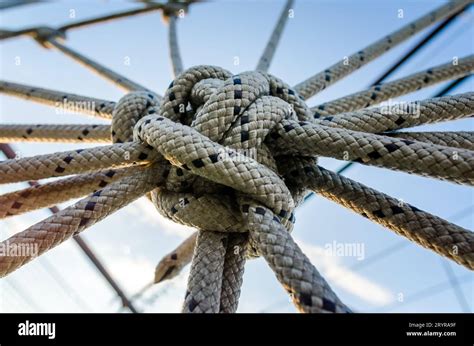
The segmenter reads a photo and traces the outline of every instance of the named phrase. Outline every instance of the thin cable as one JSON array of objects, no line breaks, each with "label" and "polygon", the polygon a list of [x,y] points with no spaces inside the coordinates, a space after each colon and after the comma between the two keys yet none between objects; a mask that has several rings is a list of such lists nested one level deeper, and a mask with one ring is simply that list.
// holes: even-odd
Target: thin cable
[{"label": "thin cable", "polygon": [[[424,299],[442,292],[451,288],[451,281],[444,281],[437,284],[428,287],[414,293],[414,294],[404,297],[403,302],[399,302],[384,306],[376,309],[371,312],[387,312],[406,305],[411,304],[417,301]],[[465,275],[459,276],[457,278],[459,284],[462,284],[470,282],[472,283],[472,274],[470,273]]]},{"label": "thin cable", "polygon": [[4,281],[10,286],[17,295],[30,307],[31,311],[38,312],[40,312],[44,310],[38,306],[28,295],[23,289],[20,285],[16,284],[14,280],[11,277]]},{"label": "thin cable", "polygon": [[42,257],[40,261],[41,264],[50,276],[66,294],[75,304],[85,312],[89,312],[93,311],[92,307],[84,300],[81,297],[78,291],[72,286],[68,284],[66,279],[59,273],[53,264],[49,262],[49,261],[46,257]]},{"label": "thin cable", "polygon": [[441,264],[447,276],[453,291],[462,311],[462,312],[466,313],[470,312],[470,308],[467,300],[460,286],[460,282],[456,276],[450,263],[442,258],[440,258]]}]

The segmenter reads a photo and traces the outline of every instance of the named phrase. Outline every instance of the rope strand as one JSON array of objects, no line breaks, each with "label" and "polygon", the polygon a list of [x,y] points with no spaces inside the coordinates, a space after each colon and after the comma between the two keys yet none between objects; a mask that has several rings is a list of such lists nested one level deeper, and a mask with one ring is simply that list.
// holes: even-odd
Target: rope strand
[{"label": "rope strand", "polygon": [[0,142],[52,142],[75,143],[111,143],[110,125],[80,125],[70,124],[66,125],[60,124],[41,124],[31,125],[10,124],[6,125],[0,125]]},{"label": "rope strand", "polygon": [[18,246],[35,244],[38,248],[38,253],[25,253],[20,256],[5,255],[0,257],[0,277],[4,277],[33,259],[63,242],[130,203],[159,185],[163,175],[162,169],[155,166],[144,172],[139,172],[113,183],[92,195],[32,226],[23,231],[16,234],[1,243],[2,247],[11,246]]},{"label": "rope strand", "polygon": [[451,62],[428,69],[397,80],[374,86],[366,90],[355,93],[311,108],[316,118],[326,115],[334,115],[340,113],[358,110],[364,108],[380,103],[384,101],[404,95],[441,82],[472,74],[474,71],[474,55],[470,55],[457,61],[457,65]]},{"label": "rope strand", "polygon": [[448,17],[461,9],[470,3],[470,0],[462,0],[460,1],[452,1],[447,4],[440,7],[435,10],[404,26],[402,28],[375,42],[356,53],[342,60],[321,72],[294,86],[294,88],[305,100],[321,91],[365,65],[402,42],[406,40],[432,24]]},{"label": "rope strand", "polygon": [[[303,168],[305,175],[298,174],[297,178],[299,182],[305,183],[308,188],[321,195],[344,206],[373,221],[444,257],[449,258],[469,269],[474,270],[474,234],[470,231],[429,213],[419,209],[405,202],[396,199],[343,176],[320,167],[308,166]],[[293,172],[298,170],[298,166],[293,166]]]},{"label": "rope strand", "polygon": [[75,198],[79,198],[103,188],[111,183],[140,170],[144,167],[138,166],[123,169],[102,171],[96,173],[80,175],[76,175],[72,177],[42,184],[35,184],[34,186],[2,195],[0,195],[0,219],[21,214],[35,210],[45,208],[59,204]]},{"label": "rope strand", "polygon": [[32,101],[57,108],[58,112],[63,113],[73,112],[74,113],[80,113],[104,119],[111,119],[113,110],[115,107],[115,102],[58,91],[38,87],[3,81],[0,81],[0,92],[4,94],[21,98],[30,101]]},{"label": "rope strand", "polygon": [[169,29],[168,34],[170,58],[171,60],[174,77],[178,76],[184,69],[178,43],[177,34],[177,20],[178,20],[176,16],[169,16]]},{"label": "rope strand", "polygon": [[281,13],[272,33],[268,42],[259,60],[257,65],[256,70],[265,72],[268,71],[270,65],[274,55],[289,16],[289,12],[294,2],[293,0],[287,0],[286,4]]},{"label": "rope strand", "polygon": [[29,180],[37,180],[46,178],[63,176],[125,166],[141,163],[147,163],[152,162],[157,159],[158,155],[147,146],[133,142],[116,144],[80,150],[75,150],[35,156],[31,157],[0,161],[0,184],[19,182]]}]

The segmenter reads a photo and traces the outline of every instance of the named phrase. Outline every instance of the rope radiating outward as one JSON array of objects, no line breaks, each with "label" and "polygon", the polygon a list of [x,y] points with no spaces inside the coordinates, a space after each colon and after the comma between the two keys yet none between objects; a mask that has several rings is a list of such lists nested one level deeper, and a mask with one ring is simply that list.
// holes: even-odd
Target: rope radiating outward
[{"label": "rope radiating outward", "polygon": [[66,142],[76,143],[81,142],[106,143],[111,141],[110,126],[108,125],[58,125],[40,124],[32,126],[30,125],[19,125],[14,124],[10,125],[0,125],[0,142],[21,142],[25,141],[48,142],[59,142],[68,143]]},{"label": "rope radiating outward", "polygon": [[0,81],[0,92],[9,95],[55,107],[60,114],[79,113],[106,119],[111,119],[113,110],[115,106],[115,102],[63,92],[42,88],[3,81]]},{"label": "rope radiating outward", "polygon": [[42,37],[46,45],[53,47],[57,49],[66,55],[70,57],[84,66],[90,69],[95,72],[99,75],[110,81],[120,87],[126,91],[143,90],[147,90],[146,88],[109,69],[102,65],[73,50],[58,42],[56,39],[47,37],[45,38]]},{"label": "rope radiating outward", "polygon": [[[154,167],[144,175],[141,171],[110,185],[73,205],[13,236],[2,242],[2,246],[10,246],[35,243],[39,246],[38,255],[40,255],[116,211],[159,185],[159,177],[163,175],[159,167]],[[4,276],[34,258],[36,254],[27,253],[22,256],[12,256],[8,255],[2,256],[0,263],[0,276]]]},{"label": "rope radiating outward", "polygon": [[388,135],[406,140],[415,141],[419,141],[445,146],[449,146],[455,148],[461,148],[470,150],[474,150],[474,132],[461,131],[457,132],[399,132]]},{"label": "rope radiating outward", "polygon": [[426,70],[401,79],[374,86],[369,89],[328,102],[312,108],[315,117],[319,117],[325,115],[332,115],[344,112],[352,111],[371,106],[396,97],[401,96],[432,85],[437,83],[471,74],[474,72],[474,54],[470,56],[441,65]]},{"label": "rope radiating outward", "polygon": [[[81,20],[74,21],[63,25],[54,30],[61,33],[64,33],[72,29],[83,28],[95,24],[108,22],[113,20],[154,11],[159,10],[177,11],[187,4],[183,3],[178,3],[160,4],[154,3],[152,4],[148,4],[144,7],[118,12],[112,14]],[[0,35],[0,40],[16,37],[22,35],[30,35],[34,36],[38,29],[45,28],[43,27],[32,27],[14,31],[12,30],[1,30]]]},{"label": "rope radiating outward", "polygon": [[113,170],[112,169],[89,174],[77,175],[69,178],[58,180],[40,185],[35,185],[25,189],[5,194],[0,196],[0,218],[18,215],[30,211],[42,208],[46,208],[75,198],[79,198],[101,189],[113,182],[133,173],[133,172],[138,171],[136,167]]},{"label": "rope radiating outward", "polygon": [[415,126],[471,117],[474,113],[474,92],[461,94],[452,96],[446,96],[420,101],[405,103],[396,103],[378,107],[373,107],[352,112],[340,113],[336,116],[318,117],[318,123],[322,125],[333,127],[341,127],[349,130],[376,133],[398,130]]},{"label": "rope radiating outward", "polygon": [[[442,219],[399,200],[393,198],[361,184],[320,167],[315,166],[297,167],[293,166],[293,179],[303,180],[307,187],[324,196],[384,226],[409,239],[442,255],[453,259],[457,262],[469,268],[474,270],[474,233],[459,226],[450,223]],[[298,174],[302,169],[306,174]]]},{"label": "rope radiating outward", "polygon": [[279,42],[289,16],[289,12],[294,2],[293,0],[287,0],[286,4],[280,15],[279,19],[265,48],[263,53],[258,62],[256,69],[257,70],[265,72],[268,70]]},{"label": "rope radiating outward", "polygon": [[463,0],[459,1],[452,1],[443,6],[436,9],[379,40],[359,51],[347,57],[334,65],[302,82],[295,86],[295,90],[305,99],[307,99],[370,62],[384,53],[427,27],[440,20],[446,18],[455,13],[470,3],[472,3],[472,0]]},{"label": "rope radiating outward", "polygon": [[53,154],[48,154],[30,157],[0,161],[0,183],[10,183],[31,180],[37,180],[50,177],[58,177],[73,174],[89,172],[113,167],[117,167],[131,165],[141,162],[147,163],[156,159],[156,153],[148,148],[148,147],[138,143],[126,143],[113,145],[97,147],[88,149],[67,151]]},{"label": "rope radiating outward", "polygon": [[[54,47],[129,92],[117,102],[103,100],[8,82],[0,82],[0,92],[52,106],[64,113],[75,112],[112,120],[110,124],[72,124],[0,125],[0,141],[71,142],[109,143],[103,146],[0,161],[0,180],[2,184],[56,177],[67,177],[0,195],[0,219],[51,206],[75,198],[84,198],[75,204],[3,241],[1,245],[36,244],[42,254],[142,196],[147,196],[161,215],[198,230],[160,261],[155,270],[155,283],[174,278],[187,263],[192,262],[182,311],[189,313],[232,313],[237,311],[246,260],[259,256],[263,257],[300,312],[351,312],[290,236],[295,223],[295,210],[311,190],[420,245],[469,269],[474,270],[474,236],[472,232],[404,202],[318,166],[317,159],[322,156],[386,168],[466,185],[474,185],[474,132],[398,131],[422,125],[468,118],[474,116],[474,93],[470,92],[413,102],[372,106],[437,83],[469,75],[474,72],[474,56],[460,58],[439,66],[310,108],[303,100],[322,90],[433,23],[451,15],[467,5],[470,1],[456,1],[444,5],[293,88],[267,72],[294,1],[288,0],[285,5],[255,71],[233,74],[219,67],[203,65],[183,70],[176,33],[177,9],[188,5],[169,3],[163,14],[169,25],[169,50],[175,77],[162,97],[60,43],[65,29],[36,28],[29,34],[46,47]],[[0,256],[0,276],[6,276],[32,259],[34,255]],[[70,28],[101,22],[106,17],[69,24]]]},{"label": "rope radiating outward", "polygon": [[168,39],[169,45],[170,57],[174,75],[175,77],[179,75],[183,70],[183,65],[179,48],[177,34],[177,24],[178,18],[175,16],[169,16],[169,31],[168,33],[169,37],[169,41]]}]

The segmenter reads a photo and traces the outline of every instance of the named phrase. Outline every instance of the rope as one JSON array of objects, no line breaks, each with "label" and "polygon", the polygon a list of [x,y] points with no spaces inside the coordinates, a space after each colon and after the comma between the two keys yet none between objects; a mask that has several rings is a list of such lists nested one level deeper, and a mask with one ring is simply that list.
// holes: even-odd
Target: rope
[{"label": "rope", "polygon": [[[350,209],[365,217],[390,229],[416,243],[456,262],[472,270],[474,269],[474,234],[470,231],[417,208],[407,203],[398,200],[338,174],[317,166],[294,166],[298,163],[290,161],[290,176],[317,193]],[[301,174],[302,170],[306,174]]]},{"label": "rope", "polygon": [[367,165],[377,166],[446,180],[462,184],[474,185],[474,152],[465,149],[453,148],[432,144],[401,139],[391,137],[327,127],[304,122],[300,123],[289,120],[283,120],[277,127],[277,135],[275,135],[274,149],[280,154],[289,155],[297,153],[308,156],[313,155],[327,156],[342,160],[348,160]]},{"label": "rope", "polygon": [[110,168],[150,162],[156,158],[156,153],[146,146],[136,143],[125,143],[78,150],[74,150],[23,158],[6,160],[0,162],[0,184],[19,182],[29,180],[37,180],[45,178],[64,176],[72,174],[83,173]]},{"label": "rope", "polygon": [[430,25],[455,13],[471,2],[470,0],[462,0],[458,1],[452,1],[446,4],[410,23],[359,51],[333,65],[321,72],[296,85],[293,89],[305,99],[307,99],[321,91],[360,68],[407,39],[413,36]]},{"label": "rope", "polygon": [[169,16],[169,29],[168,33],[169,43],[169,47],[170,57],[172,65],[174,77],[178,76],[183,70],[183,65],[179,49],[177,35],[177,17],[172,15],[173,16]]},{"label": "rope", "polygon": [[223,259],[226,253],[226,243],[227,237],[224,233],[200,231],[198,236],[195,251],[193,258],[188,284],[188,289],[186,293],[182,311],[184,312],[207,313],[218,313],[220,309],[220,300],[222,285],[222,277],[224,269],[224,263]]},{"label": "rope", "polygon": [[[158,264],[155,274],[155,283],[175,277],[192,256],[191,272],[183,308],[183,312],[236,312],[246,259],[262,255],[301,312],[350,312],[290,236],[295,221],[294,212],[310,189],[327,197],[435,252],[471,269],[474,265],[474,238],[471,232],[372,189],[317,166],[317,156],[328,156],[472,185],[474,180],[474,155],[472,133],[385,133],[418,125],[473,116],[473,93],[410,103],[417,111],[417,117],[384,112],[383,107],[368,109],[363,108],[441,81],[473,73],[474,56],[461,59],[457,65],[447,64],[309,109],[303,100],[356,69],[435,21],[457,11],[468,2],[462,1],[443,6],[353,56],[348,68],[339,64],[292,89],[278,78],[266,73],[286,21],[285,14],[293,3],[288,0],[259,63],[260,71],[246,72],[236,75],[215,66],[197,66],[182,72],[176,37],[175,13],[164,13],[170,19],[169,38],[174,70],[178,75],[168,88],[163,98],[124,78],[57,42],[62,33],[49,28],[37,28],[32,35],[42,44],[50,44],[131,91],[116,103],[103,101],[85,113],[112,119],[112,126],[76,125],[2,126],[6,136],[28,140],[77,140],[79,130],[100,141],[113,140],[112,145],[4,161],[0,162],[0,184],[76,174],[71,177],[0,196],[0,216],[6,217],[92,193],[86,198],[4,241],[2,245],[37,243],[41,254],[121,208],[146,193],[161,214],[174,221],[197,228],[199,233],[193,235]],[[2,82],[0,91],[50,104],[74,98],[78,102],[94,99],[16,84]],[[33,258],[29,256],[0,256],[0,276],[5,276]]]},{"label": "rope", "polygon": [[399,103],[359,110],[357,111],[337,114],[337,116],[330,116],[318,118],[318,124],[326,126],[345,128],[349,130],[376,133],[398,130],[415,126],[471,117],[474,113],[474,92],[461,94],[452,96],[446,96],[419,101],[406,103]]},{"label": "rope", "polygon": [[470,56],[460,59],[456,65],[451,62],[393,81],[374,86],[366,90],[347,96],[313,107],[315,119],[322,116],[352,111],[368,107],[372,105],[416,91],[441,82],[471,74],[474,72],[474,54]]},{"label": "rope", "polygon": [[65,46],[61,44],[55,39],[48,37],[41,36],[37,38],[44,42],[49,46],[51,46],[57,49],[63,53],[99,75],[110,81],[121,88],[126,91],[130,91],[141,90],[147,91],[146,88],[109,69],[104,66]]},{"label": "rope", "polygon": [[281,13],[263,53],[259,60],[257,65],[256,70],[264,72],[268,71],[270,64],[272,60],[277,47],[289,16],[289,11],[293,5],[294,1],[292,0],[287,0],[286,4]]},{"label": "rope", "polygon": [[407,140],[416,141],[420,141],[434,144],[439,145],[448,146],[456,148],[461,148],[470,150],[474,150],[474,132],[463,132],[400,132],[391,134],[387,134],[390,136],[400,138]]},{"label": "rope", "polygon": [[[155,3],[153,4],[149,4],[145,7],[115,13],[83,20],[76,21],[65,24],[55,29],[50,29],[63,34],[69,30],[88,26],[99,23],[103,23],[133,15],[141,14],[157,10],[170,11],[176,11],[182,8],[186,8],[187,4],[180,3],[160,4]],[[33,27],[14,31],[6,30],[0,30],[0,40],[15,37],[22,35],[30,35],[34,36],[35,32],[39,29],[46,28],[44,27]]]},{"label": "rope", "polygon": [[110,136],[110,125],[77,125],[73,124],[63,125],[62,124],[54,125],[44,124],[30,125],[10,124],[12,125],[0,125],[0,142],[28,142],[32,141],[41,142],[90,143],[108,143],[111,141]]},{"label": "rope", "polygon": [[113,182],[118,180],[136,171],[138,167],[132,167],[123,169],[102,171],[95,173],[74,176],[69,178],[54,181],[39,185],[38,183],[31,187],[5,194],[0,196],[0,218],[4,218],[25,213],[30,211],[49,207],[76,198],[80,198],[84,196],[97,191]]},{"label": "rope", "polygon": [[0,92],[27,100],[55,107],[61,112],[66,112],[70,111],[90,115],[96,117],[107,119],[111,119],[113,110],[115,106],[115,102],[89,97],[37,87],[24,85],[10,82],[0,81]]},{"label": "rope", "polygon": [[[38,255],[42,254],[75,235],[140,197],[160,184],[159,178],[164,175],[159,167],[153,166],[150,170],[133,174],[107,186],[103,189],[67,208],[30,227],[25,230],[14,235],[1,243],[3,247],[12,246],[19,247],[33,243],[38,245]],[[20,256],[12,256],[8,254],[0,257],[0,277],[4,277],[34,258],[36,254],[25,253]]]},{"label": "rope", "polygon": [[138,14],[142,14],[148,12],[162,9],[173,8],[174,4],[159,4],[155,3],[153,4],[149,4],[145,7],[126,11],[119,12],[105,16],[96,17],[90,19],[73,22],[66,24],[58,28],[59,31],[66,31],[72,29],[80,28],[94,24],[108,22],[117,19]]},{"label": "rope", "polygon": [[195,232],[183,242],[175,250],[164,256],[156,266],[155,271],[154,283],[157,283],[174,278],[178,275],[183,267],[190,262],[191,262],[197,238],[198,232]]}]

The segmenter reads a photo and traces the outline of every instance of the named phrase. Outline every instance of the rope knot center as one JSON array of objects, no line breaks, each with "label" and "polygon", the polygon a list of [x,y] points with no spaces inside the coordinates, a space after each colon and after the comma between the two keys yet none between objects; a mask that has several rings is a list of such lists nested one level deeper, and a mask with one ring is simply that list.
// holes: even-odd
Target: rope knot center
[{"label": "rope knot center", "polygon": [[268,144],[272,141],[272,130],[285,119],[297,120],[308,119],[311,113],[303,101],[288,85],[268,74],[254,71],[233,75],[222,68],[211,66],[196,66],[182,73],[169,86],[162,102],[153,93],[135,92],[127,95],[117,104],[112,120],[112,135],[115,142],[138,141],[157,150],[170,166],[166,184],[151,193],[151,197],[160,213],[176,222],[203,230],[227,232],[247,232],[248,228],[242,217],[243,200],[253,200],[272,210],[279,220],[290,231],[294,221],[293,211],[295,207],[294,197],[285,183],[283,175],[278,168],[286,158],[277,155]]}]

